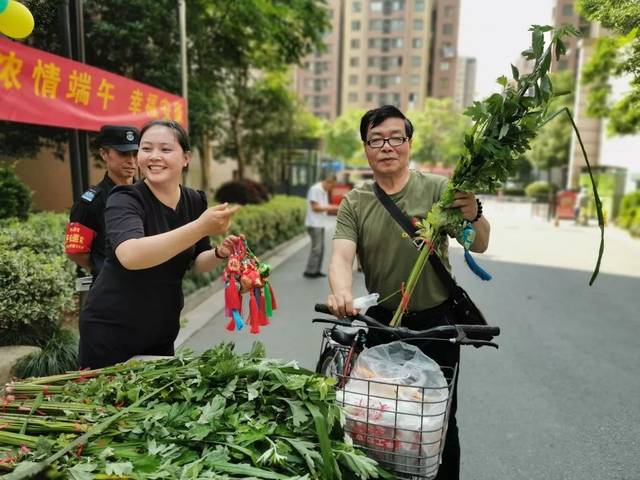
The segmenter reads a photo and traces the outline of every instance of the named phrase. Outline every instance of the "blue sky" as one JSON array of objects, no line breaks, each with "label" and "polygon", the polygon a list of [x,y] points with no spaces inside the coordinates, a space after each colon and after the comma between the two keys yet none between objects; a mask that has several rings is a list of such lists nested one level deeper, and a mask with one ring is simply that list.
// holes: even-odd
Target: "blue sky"
[{"label": "blue sky", "polygon": [[461,0],[460,32],[459,37],[459,55],[475,57],[477,61],[476,88],[476,99],[482,98],[499,89],[494,82],[501,75],[510,75],[510,64],[515,62],[520,52],[530,45],[530,33],[528,29],[531,24],[551,24],[554,0]]}]

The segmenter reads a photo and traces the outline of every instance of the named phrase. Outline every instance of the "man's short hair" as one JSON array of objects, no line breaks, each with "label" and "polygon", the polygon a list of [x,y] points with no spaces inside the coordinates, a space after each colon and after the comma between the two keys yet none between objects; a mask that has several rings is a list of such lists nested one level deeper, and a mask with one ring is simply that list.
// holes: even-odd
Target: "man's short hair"
[{"label": "man's short hair", "polygon": [[331,173],[322,173],[320,176],[320,181],[336,182],[336,178],[335,174]]},{"label": "man's short hair", "polygon": [[408,138],[412,138],[413,128],[411,121],[396,107],[392,105],[386,105],[367,111],[362,117],[360,125],[360,135],[363,142],[366,142],[369,128],[373,128],[379,125],[389,118],[399,118],[404,120],[405,128],[405,133]]}]

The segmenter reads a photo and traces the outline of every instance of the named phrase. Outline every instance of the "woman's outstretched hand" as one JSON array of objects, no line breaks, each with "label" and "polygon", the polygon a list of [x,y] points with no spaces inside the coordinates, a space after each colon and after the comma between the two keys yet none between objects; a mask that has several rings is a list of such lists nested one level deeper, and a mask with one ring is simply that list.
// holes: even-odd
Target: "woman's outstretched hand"
[{"label": "woman's outstretched hand", "polygon": [[197,221],[200,225],[204,235],[212,236],[224,234],[228,229],[233,215],[241,208],[237,205],[232,207],[225,203],[212,207],[210,207],[201,214]]}]

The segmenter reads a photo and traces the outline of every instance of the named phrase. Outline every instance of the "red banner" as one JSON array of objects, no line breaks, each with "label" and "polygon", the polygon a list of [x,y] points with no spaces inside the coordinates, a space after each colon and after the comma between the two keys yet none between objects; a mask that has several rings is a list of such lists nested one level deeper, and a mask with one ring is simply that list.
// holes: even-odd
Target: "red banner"
[{"label": "red banner", "polygon": [[187,107],[185,99],[118,75],[11,41],[0,37],[0,119],[19,122],[97,131],[105,124],[142,126],[150,120],[164,118],[173,119],[186,127],[187,118]]}]

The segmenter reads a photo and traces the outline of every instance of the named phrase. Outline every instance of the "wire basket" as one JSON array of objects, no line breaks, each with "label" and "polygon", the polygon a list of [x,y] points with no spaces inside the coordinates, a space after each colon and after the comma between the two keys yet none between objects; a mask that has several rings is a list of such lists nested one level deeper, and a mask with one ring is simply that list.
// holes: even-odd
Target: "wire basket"
[{"label": "wire basket", "polygon": [[[337,400],[343,407],[346,417],[345,431],[358,446],[370,457],[376,460],[397,478],[403,479],[430,480],[436,477],[440,463],[446,436],[450,407],[457,370],[457,364],[454,368],[446,367],[441,368],[446,380],[446,387],[433,388],[401,385],[350,376],[346,378],[337,373],[338,383],[342,388],[337,391]],[[345,356],[349,348],[343,347]]]}]

